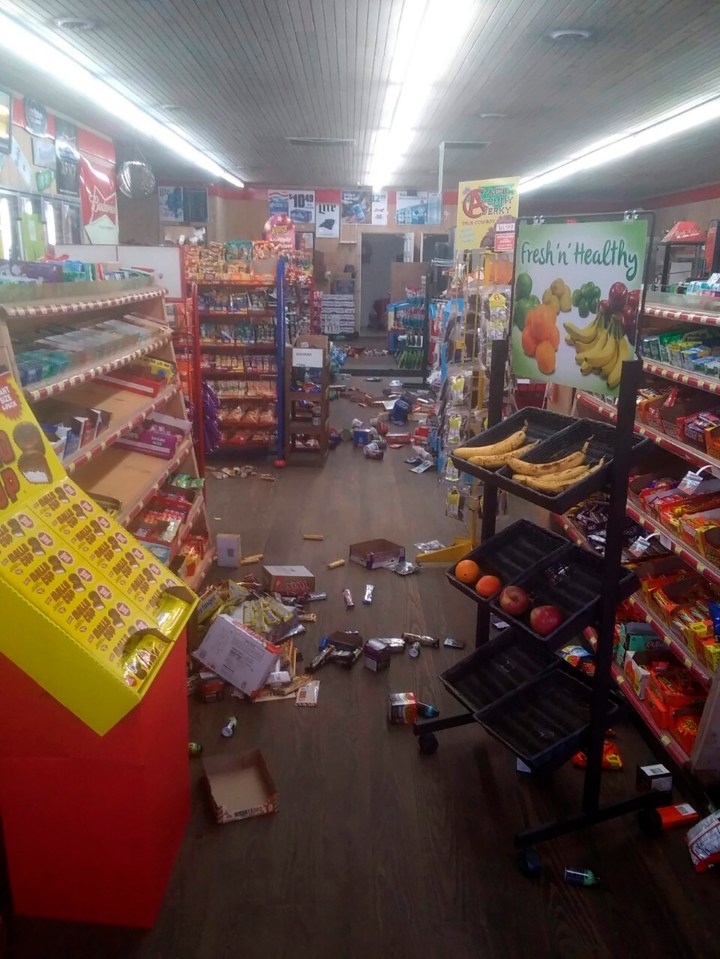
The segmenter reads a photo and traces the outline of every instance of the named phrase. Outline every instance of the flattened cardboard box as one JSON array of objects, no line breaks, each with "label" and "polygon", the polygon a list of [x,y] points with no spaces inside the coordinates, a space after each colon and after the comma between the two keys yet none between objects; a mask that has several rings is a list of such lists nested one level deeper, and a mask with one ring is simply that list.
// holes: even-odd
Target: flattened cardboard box
[{"label": "flattened cardboard box", "polygon": [[220,824],[245,819],[278,811],[277,790],[261,751],[255,750],[240,755],[219,755],[206,757],[203,762],[205,774],[216,821]]},{"label": "flattened cardboard box", "polygon": [[351,561],[370,569],[386,567],[397,561],[405,561],[405,550],[403,546],[384,539],[377,539],[349,545],[349,557]]}]

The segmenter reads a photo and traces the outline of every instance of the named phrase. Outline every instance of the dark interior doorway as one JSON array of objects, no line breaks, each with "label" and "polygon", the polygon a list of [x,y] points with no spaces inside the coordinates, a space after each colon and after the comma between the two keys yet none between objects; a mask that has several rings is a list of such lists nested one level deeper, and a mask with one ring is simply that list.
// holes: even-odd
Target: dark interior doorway
[{"label": "dark interior doorway", "polygon": [[381,336],[386,338],[387,326],[385,307],[390,298],[391,276],[391,262],[403,259],[405,238],[402,234],[363,234],[361,249],[361,284],[359,333],[363,336]]}]

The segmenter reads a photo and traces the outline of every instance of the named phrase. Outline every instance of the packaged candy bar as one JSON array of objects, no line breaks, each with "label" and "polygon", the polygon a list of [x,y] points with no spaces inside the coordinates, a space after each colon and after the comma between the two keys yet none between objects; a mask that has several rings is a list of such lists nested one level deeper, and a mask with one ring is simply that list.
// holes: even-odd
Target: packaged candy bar
[{"label": "packaged candy bar", "polygon": [[688,848],[694,868],[698,872],[705,872],[714,865],[720,862],[720,809],[691,827],[687,834]]},{"label": "packaged candy bar", "polygon": [[[603,746],[602,768],[605,770],[621,770],[623,767],[623,761],[616,744],[605,738]],[[587,756],[585,752],[581,751],[572,756],[572,764],[577,768],[586,768],[587,764]]]}]

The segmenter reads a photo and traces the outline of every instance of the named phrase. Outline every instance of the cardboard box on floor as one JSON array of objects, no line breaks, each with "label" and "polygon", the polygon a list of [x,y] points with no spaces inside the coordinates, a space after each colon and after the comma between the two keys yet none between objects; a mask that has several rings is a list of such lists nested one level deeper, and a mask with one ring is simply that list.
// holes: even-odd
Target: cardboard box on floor
[{"label": "cardboard box on floor", "polygon": [[267,642],[246,628],[239,624],[226,614],[221,614],[215,620],[198,648],[193,654],[196,659],[240,691],[250,696],[264,685],[281,651],[279,647]]},{"label": "cardboard box on floor", "polygon": [[240,755],[219,755],[206,757],[203,762],[205,774],[216,821],[221,824],[245,819],[260,815],[277,812],[278,806],[277,790],[261,751],[254,750]]},{"label": "cardboard box on floor", "polygon": [[284,596],[299,596],[312,591],[315,587],[315,575],[304,566],[263,566],[261,582],[263,586],[268,592],[280,594]]},{"label": "cardboard box on floor", "polygon": [[349,556],[351,561],[370,569],[386,567],[397,561],[405,561],[405,550],[403,546],[384,539],[377,539],[349,545]]}]

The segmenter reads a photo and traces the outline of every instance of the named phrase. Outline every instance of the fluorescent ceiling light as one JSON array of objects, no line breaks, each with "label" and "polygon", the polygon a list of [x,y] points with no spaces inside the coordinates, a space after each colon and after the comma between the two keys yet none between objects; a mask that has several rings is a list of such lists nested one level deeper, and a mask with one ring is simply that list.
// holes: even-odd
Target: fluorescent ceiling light
[{"label": "fluorescent ceiling light", "polygon": [[82,94],[116,118],[203,170],[240,188],[244,186],[243,181],[192,144],[184,131],[157,118],[131,99],[129,95],[97,76],[98,68],[66,43],[59,43],[51,33],[48,40],[35,30],[24,26],[15,18],[0,10],[0,48],[4,48],[50,76],[53,83],[62,83],[74,92]]},{"label": "fluorescent ceiling light", "polygon": [[520,179],[519,193],[527,193],[558,182],[580,172],[617,160],[634,152],[716,119],[720,118],[720,95],[699,104],[690,105],[674,114],[641,126],[632,128],[598,142],[579,153],[572,154],[568,160],[540,173]]},{"label": "fluorescent ceiling light", "polygon": [[377,193],[391,181],[397,172],[432,98],[436,95],[438,84],[457,50],[468,38],[468,29],[479,12],[480,0],[413,0],[404,4],[401,18],[396,31],[396,40],[381,114],[380,129],[376,131],[371,148],[366,177]]}]

